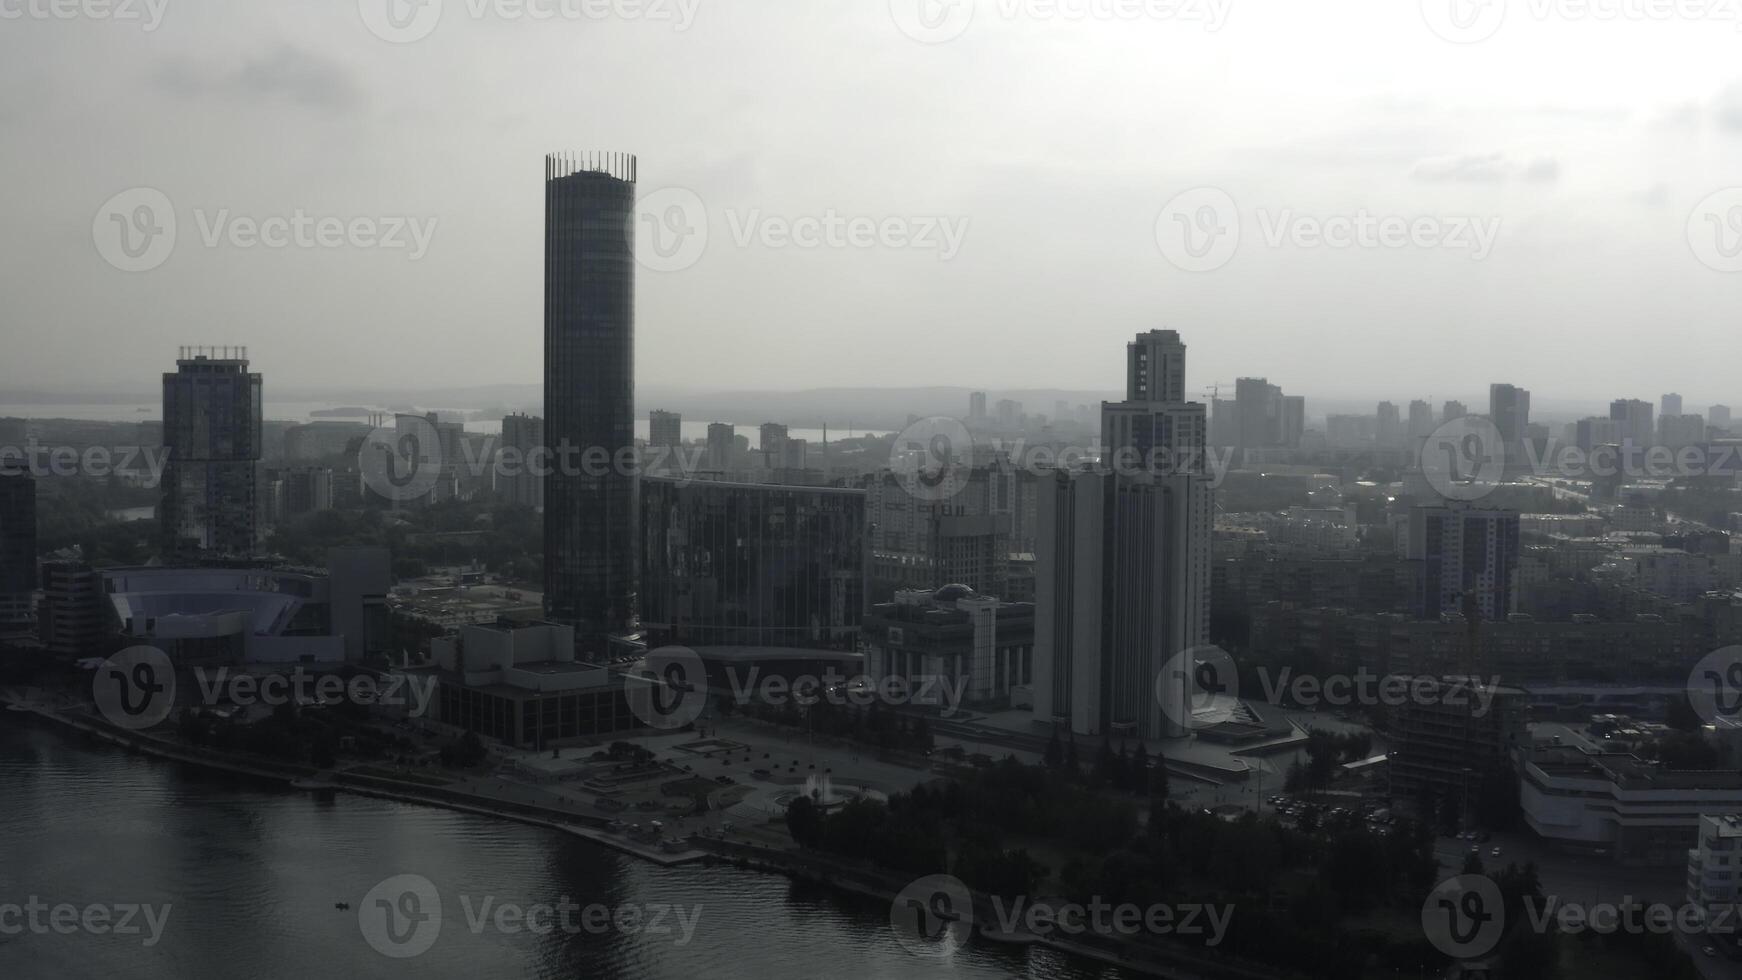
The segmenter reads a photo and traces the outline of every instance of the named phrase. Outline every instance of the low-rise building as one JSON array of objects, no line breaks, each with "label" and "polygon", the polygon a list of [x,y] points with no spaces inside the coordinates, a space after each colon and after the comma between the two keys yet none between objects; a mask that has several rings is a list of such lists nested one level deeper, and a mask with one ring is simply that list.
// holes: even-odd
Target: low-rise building
[{"label": "low-rise building", "polygon": [[953,584],[934,590],[898,590],[893,602],[873,605],[865,620],[866,672],[875,680],[900,676],[916,691],[961,691],[965,704],[1009,704],[1014,690],[1028,686],[1033,680],[1034,606],[1030,603],[1006,603],[994,597],[979,595],[965,585]]}]

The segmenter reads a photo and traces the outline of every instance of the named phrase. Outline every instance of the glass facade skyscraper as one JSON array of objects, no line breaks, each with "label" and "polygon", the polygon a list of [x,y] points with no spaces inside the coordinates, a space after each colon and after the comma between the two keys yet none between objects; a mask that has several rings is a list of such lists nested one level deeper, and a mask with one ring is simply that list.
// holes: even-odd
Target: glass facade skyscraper
[{"label": "glass facade skyscraper", "polygon": [[853,650],[863,616],[867,567],[866,492],[861,490],[648,478],[642,481],[645,568],[642,612],[649,645],[740,646]]},{"label": "glass facade skyscraper", "polygon": [[175,372],[163,374],[163,442],[167,455],[162,481],[160,524],[164,557],[186,561],[205,555],[251,556],[256,544],[256,471],[262,448],[262,375],[249,372],[245,347],[183,348]]},{"label": "glass facade skyscraper", "polygon": [[631,628],[636,618],[636,488],[633,463],[635,158],[624,154],[598,154],[582,158],[546,156],[544,438],[554,454],[544,490],[545,609],[550,619],[574,626],[577,646],[586,653],[602,653],[611,634]]}]

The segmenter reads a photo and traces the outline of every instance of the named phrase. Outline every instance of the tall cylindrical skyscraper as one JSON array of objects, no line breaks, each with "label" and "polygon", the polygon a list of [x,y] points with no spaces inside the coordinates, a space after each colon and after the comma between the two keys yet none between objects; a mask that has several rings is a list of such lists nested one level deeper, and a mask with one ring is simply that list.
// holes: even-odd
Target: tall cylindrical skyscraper
[{"label": "tall cylindrical skyscraper", "polygon": [[625,154],[546,156],[544,437],[554,456],[545,481],[544,548],[545,612],[554,620],[575,625],[577,644],[587,653],[603,652],[610,634],[632,626],[636,613],[636,487],[633,469],[635,157]]}]

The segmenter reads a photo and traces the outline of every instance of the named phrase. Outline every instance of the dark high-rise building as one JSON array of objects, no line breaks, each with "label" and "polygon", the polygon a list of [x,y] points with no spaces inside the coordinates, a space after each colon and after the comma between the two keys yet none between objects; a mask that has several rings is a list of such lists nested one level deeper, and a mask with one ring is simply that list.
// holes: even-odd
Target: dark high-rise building
[{"label": "dark high-rise building", "polygon": [[18,630],[28,630],[34,623],[32,599],[36,583],[36,489],[34,479],[25,467],[8,467],[0,458],[0,634]]},{"label": "dark high-rise building", "polygon": [[1282,390],[1263,378],[1241,378],[1236,380],[1236,406],[1239,419],[1237,434],[1239,447],[1247,449],[1272,447],[1282,444]]},{"label": "dark high-rise building", "polygon": [[160,523],[164,557],[183,560],[216,555],[249,556],[255,549],[257,507],[256,470],[261,454],[261,374],[249,372],[246,347],[190,347],[181,349],[176,372],[163,374],[163,443],[167,454],[162,482]]},{"label": "dark high-rise building", "polygon": [[649,439],[648,444],[653,447],[675,448],[682,445],[681,426],[681,414],[653,409],[650,415]]},{"label": "dark high-rise building", "polygon": [[644,547],[642,618],[649,645],[744,646],[846,650],[855,648],[865,604],[865,583],[868,567],[865,490],[765,485],[646,477],[642,482]]},{"label": "dark high-rise building", "polygon": [[499,497],[512,504],[536,508],[544,506],[544,471],[553,464],[544,451],[544,423],[542,418],[518,413],[503,417],[498,451],[502,454],[502,465],[497,468],[497,492]]},{"label": "dark high-rise building", "polygon": [[632,155],[606,154],[583,158],[546,156],[544,434],[556,457],[545,480],[545,604],[548,617],[574,627],[576,644],[589,653],[603,651],[611,634],[630,628],[636,616],[636,486],[633,468],[622,463],[634,453],[634,231],[636,160]]},{"label": "dark high-rise building", "polygon": [[1517,608],[1521,548],[1519,512],[1457,503],[1434,506],[1416,506],[1410,513],[1406,557],[1420,564],[1415,608],[1420,618],[1439,619],[1443,614],[1464,612],[1468,601],[1486,622],[1503,620]]},{"label": "dark high-rise building", "polygon": [[1610,419],[1621,424],[1621,437],[1626,440],[1631,440],[1635,446],[1650,446],[1654,443],[1655,429],[1652,403],[1637,399],[1618,399],[1611,402]]},{"label": "dark high-rise building", "polygon": [[1529,424],[1530,404],[1530,392],[1510,384],[1496,383],[1490,385],[1490,420],[1506,446],[1520,445],[1526,437],[1526,430]]},{"label": "dark high-rise building", "polygon": [[104,601],[99,574],[83,561],[56,560],[43,562],[41,569],[42,602],[38,609],[40,640],[49,652],[67,657],[88,656],[99,652],[104,640],[106,622]]}]

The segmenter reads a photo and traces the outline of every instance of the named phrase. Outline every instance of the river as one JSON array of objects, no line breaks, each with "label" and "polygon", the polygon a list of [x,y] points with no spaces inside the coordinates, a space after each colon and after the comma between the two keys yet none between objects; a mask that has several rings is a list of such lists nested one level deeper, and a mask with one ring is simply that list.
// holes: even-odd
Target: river
[{"label": "river", "polygon": [[[489,978],[890,978],[1085,978],[1123,975],[1110,968],[1043,949],[972,944],[940,959],[917,956],[898,943],[888,925],[888,903],[729,866],[662,868],[564,834],[500,820],[348,795],[320,796],[93,746],[0,713],[0,978],[328,980],[356,977]],[[432,944],[417,956],[390,958],[369,942],[361,917],[370,890],[399,874],[427,879],[442,903]],[[565,901],[577,906],[565,932],[549,914],[524,920],[547,927],[542,935],[527,930],[513,911]],[[156,942],[146,912],[134,914],[131,935],[112,933],[133,905],[156,915]],[[55,905],[76,908],[78,920],[56,918]]]}]

